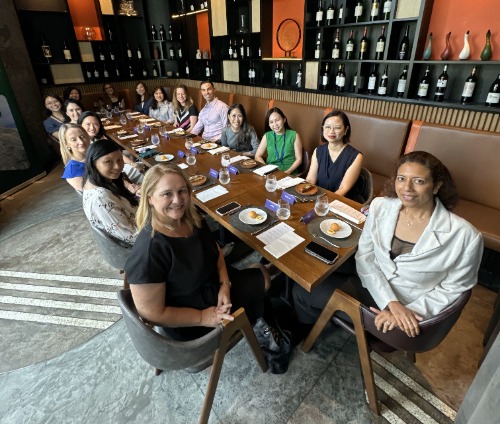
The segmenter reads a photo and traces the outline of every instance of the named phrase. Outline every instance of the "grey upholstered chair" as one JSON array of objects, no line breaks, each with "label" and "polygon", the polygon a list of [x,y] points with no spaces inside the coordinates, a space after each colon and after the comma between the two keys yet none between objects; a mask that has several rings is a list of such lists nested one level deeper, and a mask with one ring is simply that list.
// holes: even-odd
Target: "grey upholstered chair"
[{"label": "grey upholstered chair", "polygon": [[105,232],[92,226],[91,227],[100,251],[106,262],[111,266],[123,272],[124,265],[132,249],[132,245],[112,237]]},{"label": "grey upholstered chair", "polygon": [[164,334],[162,335],[146,324],[139,316],[135,307],[130,290],[124,290],[118,291],[118,299],[129,334],[136,349],[142,358],[156,369],[156,376],[163,370],[177,370],[184,369],[189,372],[199,372],[212,364],[212,368],[199,421],[204,424],[208,422],[225,354],[244,336],[254,356],[263,372],[267,370],[267,364],[243,307],[233,313],[234,321],[225,321],[205,336],[191,341],[176,341]]},{"label": "grey upholstered chair", "polygon": [[[446,336],[460,316],[462,310],[467,303],[471,295],[471,290],[462,293],[458,299],[439,314],[433,317],[420,322],[420,334],[415,337],[408,337],[399,327],[385,333],[376,329],[374,322],[376,314],[368,307],[337,288],[329,300],[302,346],[303,352],[308,352],[330,320],[342,327],[356,336],[362,372],[369,405],[371,409],[375,414],[379,415],[373,372],[370,357],[370,349],[388,352],[386,351],[402,350],[411,354],[414,360],[414,353],[429,351],[438,345]],[[340,310],[349,316],[350,321],[340,315],[333,315]]]}]

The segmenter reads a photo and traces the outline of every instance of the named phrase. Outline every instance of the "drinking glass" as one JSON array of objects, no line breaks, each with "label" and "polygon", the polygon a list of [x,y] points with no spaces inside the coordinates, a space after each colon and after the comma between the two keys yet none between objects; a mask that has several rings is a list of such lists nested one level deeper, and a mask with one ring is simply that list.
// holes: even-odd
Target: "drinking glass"
[{"label": "drinking glass", "polygon": [[185,142],[185,146],[188,150],[192,148],[193,144],[192,138],[186,138]]},{"label": "drinking glass", "polygon": [[144,124],[140,123],[137,126],[137,131],[139,134],[143,134],[144,132]]},{"label": "drinking glass", "polygon": [[120,108],[117,106],[115,106],[113,110],[113,112],[116,116],[117,115],[120,113]]},{"label": "drinking glass", "polygon": [[111,119],[113,115],[112,111],[110,110],[106,110],[106,114],[105,114],[108,119]]},{"label": "drinking glass", "polygon": [[272,192],[276,191],[277,187],[277,184],[276,175],[272,174],[268,175],[266,177],[265,187],[268,192]]},{"label": "drinking glass", "polygon": [[227,153],[223,153],[221,157],[221,164],[223,167],[227,167],[229,166],[231,162],[230,161],[230,155]]},{"label": "drinking glass", "polygon": [[159,133],[161,137],[162,136],[165,137],[167,132],[167,128],[165,126],[161,126],[159,129]]},{"label": "drinking glass", "polygon": [[228,168],[224,167],[220,169],[219,174],[219,180],[221,184],[225,185],[229,183],[230,181],[230,174]]},{"label": "drinking glass", "polygon": [[151,141],[153,145],[158,146],[160,142],[160,136],[159,138],[158,134],[153,134],[151,138]]},{"label": "drinking glass", "polygon": [[126,125],[127,123],[127,119],[125,115],[123,114],[121,114],[119,120],[120,124],[122,125]]},{"label": "drinking glass", "polygon": [[187,164],[191,166],[195,164],[196,162],[196,156],[195,154],[191,152],[187,152],[186,155],[186,160]]},{"label": "drinking glass", "polygon": [[328,213],[329,209],[329,204],[328,199],[326,195],[322,195],[324,196],[319,196],[316,200],[314,208],[315,211],[318,216],[324,216]]},{"label": "drinking glass", "polygon": [[278,219],[283,220],[287,220],[290,216],[291,212],[290,209],[290,205],[287,201],[283,199],[279,199],[278,202],[278,208],[276,212],[276,215]]}]

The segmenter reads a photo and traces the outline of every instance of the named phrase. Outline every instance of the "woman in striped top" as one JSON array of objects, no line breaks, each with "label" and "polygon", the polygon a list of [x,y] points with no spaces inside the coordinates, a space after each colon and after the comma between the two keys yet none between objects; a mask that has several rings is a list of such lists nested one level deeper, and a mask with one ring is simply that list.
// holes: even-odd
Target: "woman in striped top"
[{"label": "woman in striped top", "polygon": [[187,132],[190,132],[194,127],[198,120],[198,111],[190,95],[186,86],[181,84],[174,89],[172,102],[174,109],[174,113],[175,119],[174,126],[181,128]]}]

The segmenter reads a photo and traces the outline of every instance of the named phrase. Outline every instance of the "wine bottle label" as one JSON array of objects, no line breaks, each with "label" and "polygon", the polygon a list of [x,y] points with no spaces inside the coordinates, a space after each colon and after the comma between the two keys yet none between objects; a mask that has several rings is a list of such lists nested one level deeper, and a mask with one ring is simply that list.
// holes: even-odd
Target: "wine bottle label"
[{"label": "wine bottle label", "polygon": [[279,78],[280,82],[282,82],[284,78],[284,75],[282,71],[280,71]]},{"label": "wine bottle label", "polygon": [[105,60],[105,57],[103,53],[101,53],[100,56],[100,60],[103,61]]},{"label": "wine bottle label", "polygon": [[94,75],[97,79],[99,77],[99,73],[96,69],[94,72]]},{"label": "wine bottle label", "polygon": [[378,41],[376,44],[376,52],[378,53],[382,53],[384,51],[385,47],[385,42],[383,41]]},{"label": "wine bottle label", "polygon": [[384,2],[383,9],[383,13],[389,13],[391,9],[392,3],[392,1],[388,0]]},{"label": "wine bottle label", "polygon": [[113,52],[110,52],[110,59],[114,61],[115,60],[115,56]]},{"label": "wine bottle label", "polygon": [[445,88],[447,85],[447,80],[438,80],[437,83],[437,88]]},{"label": "wine bottle label", "polygon": [[316,16],[316,21],[321,22],[323,19],[323,11],[321,10],[322,11],[317,11]]},{"label": "wine bottle label", "polygon": [[338,86],[339,86],[339,78],[341,78],[337,75],[335,79],[335,85]]},{"label": "wine bottle label", "polygon": [[142,59],[142,53],[139,51],[137,51],[137,55],[138,59]]},{"label": "wine bottle label", "polygon": [[233,52],[233,58],[235,58],[236,60],[237,56],[237,51],[236,48]]},{"label": "wine bottle label", "polygon": [[119,78],[120,74],[119,70],[117,67],[115,70],[117,78],[118,76]]},{"label": "wine bottle label", "polygon": [[250,56],[250,48],[248,45],[246,49],[246,54],[249,59]]},{"label": "wine bottle label", "polygon": [[337,85],[340,87],[345,87],[345,76],[339,76],[338,79]]},{"label": "wine bottle label", "polygon": [[340,56],[340,50],[338,48],[334,48],[332,51],[332,58],[334,59],[338,59]]},{"label": "wine bottle label", "polygon": [[429,84],[427,83],[420,83],[419,86],[417,94],[420,97],[426,97],[428,92]]},{"label": "wine bottle label", "polygon": [[132,58],[132,54],[131,50],[127,50],[127,54],[128,58]]},{"label": "wine bottle label", "polygon": [[372,76],[370,76],[368,80],[368,90],[374,90],[376,85],[376,77]]},{"label": "wine bottle label", "polygon": [[360,17],[363,13],[363,6],[361,5],[359,5],[355,7],[355,14],[354,12],[355,17]]},{"label": "wine bottle label", "polygon": [[462,92],[462,97],[472,97],[475,87],[476,83],[474,82],[466,82],[464,85],[463,94]]},{"label": "wine bottle label", "polygon": [[343,10],[342,6],[339,10],[339,17],[338,15],[339,20],[342,20],[343,16]]},{"label": "wine bottle label", "polygon": [[387,92],[387,87],[383,86],[385,87],[380,86],[378,89],[378,94],[381,95],[385,95]]},{"label": "wine bottle label", "polygon": [[229,49],[229,56],[231,57],[233,55],[233,51],[231,47]]},{"label": "wine bottle label", "polygon": [[156,69],[153,69],[153,76],[157,77],[158,75],[158,73]]},{"label": "wine bottle label", "polygon": [[179,48],[178,53],[179,60],[181,57],[182,59],[182,52],[181,48]]},{"label": "wine bottle label", "polygon": [[399,79],[397,88],[397,92],[400,93],[404,93],[406,86],[407,80],[405,79]]},{"label": "wine bottle label", "polygon": [[357,85],[357,79],[358,79],[357,75],[355,75],[353,81],[353,86],[356,87]]},{"label": "wine bottle label", "polygon": [[279,78],[279,73],[278,69],[275,73],[275,79],[278,80]]},{"label": "wine bottle label", "polygon": [[346,51],[349,52],[353,52],[354,48],[354,44],[348,43],[346,46]]},{"label": "wine bottle label", "polygon": [[332,9],[328,9],[327,12],[327,16],[326,14],[327,20],[332,20],[334,17],[334,10]]},{"label": "wine bottle label", "polygon": [[65,59],[69,61],[72,60],[72,56],[70,50],[66,49],[63,50],[63,51]]},{"label": "wine bottle label", "polygon": [[495,104],[496,104],[500,103],[500,93],[497,93],[489,92],[486,99],[486,103]]},{"label": "wine bottle label", "polygon": [[87,77],[87,78],[91,78],[92,75],[90,71],[88,69],[86,73]]},{"label": "wine bottle label", "polygon": [[255,78],[256,74],[255,76],[255,69],[251,69],[251,77],[252,79]]},{"label": "wine bottle label", "polygon": [[144,68],[143,72],[143,76],[146,77],[147,76],[147,72]]},{"label": "wine bottle label", "polygon": [[51,58],[52,56],[50,46],[46,45],[42,45],[42,49],[44,57],[47,58]]},{"label": "wine bottle label", "polygon": [[327,86],[328,84],[328,77],[327,75],[323,75],[322,78],[322,84],[323,86]]},{"label": "wine bottle label", "polygon": [[373,3],[371,11],[371,16],[373,17],[378,16],[379,12],[379,4],[377,3]]},{"label": "wine bottle label", "polygon": [[316,48],[315,53],[314,55],[315,59],[319,59],[320,54],[320,50],[318,48],[317,50]]},{"label": "wine bottle label", "polygon": [[368,45],[367,41],[361,41],[360,48],[360,52],[362,52],[362,53],[366,52],[367,48],[367,43]]},{"label": "wine bottle label", "polygon": [[249,79],[253,78],[252,77],[252,71],[253,70],[249,69],[248,74]]}]

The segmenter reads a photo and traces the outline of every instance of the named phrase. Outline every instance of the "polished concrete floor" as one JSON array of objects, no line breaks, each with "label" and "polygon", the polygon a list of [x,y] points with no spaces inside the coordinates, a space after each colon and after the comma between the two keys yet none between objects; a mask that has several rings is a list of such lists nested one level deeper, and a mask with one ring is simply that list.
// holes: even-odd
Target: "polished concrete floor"
[{"label": "polished concrete floor", "polygon": [[[164,373],[155,378],[152,370],[137,354],[131,343],[117,306],[115,293],[122,283],[118,271],[108,266],[100,256],[81,207],[81,200],[67,184],[60,180],[61,166],[45,178],[2,201],[0,218],[0,424],[35,423],[196,423],[200,411],[210,370],[191,375],[183,371]],[[262,374],[243,341],[227,355],[215,399],[210,422],[215,423],[451,423],[475,374],[482,351],[482,337],[492,310],[495,294],[479,285],[457,324],[442,344],[433,351],[417,355],[416,364],[410,364],[402,354],[372,355],[382,416],[377,417],[370,413],[364,396],[355,340],[340,329],[330,326],[308,355],[295,349],[287,374],[282,375]]]}]

